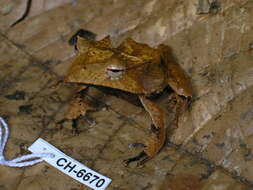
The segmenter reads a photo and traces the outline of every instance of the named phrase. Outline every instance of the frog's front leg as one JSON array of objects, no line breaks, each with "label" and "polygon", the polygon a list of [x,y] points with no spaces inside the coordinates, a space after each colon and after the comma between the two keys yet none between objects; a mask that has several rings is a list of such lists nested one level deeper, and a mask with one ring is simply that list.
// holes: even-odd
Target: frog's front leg
[{"label": "frog's front leg", "polygon": [[91,110],[95,110],[95,108],[90,105],[84,97],[86,95],[85,91],[86,92],[88,88],[88,86],[80,85],[76,85],[76,90],[75,90],[77,95],[72,99],[68,107],[68,109],[64,116],[61,120],[57,122],[58,123],[56,124],[61,126],[64,122],[69,120],[72,121],[72,125],[73,129],[76,129],[76,123],[78,119],[78,118],[83,117],[90,123],[94,123],[94,121],[90,121],[90,120],[86,115],[87,111]]},{"label": "frog's front leg", "polygon": [[130,158],[126,160],[124,160],[124,164],[127,166],[130,162],[137,161],[137,166],[141,166],[142,165],[148,160],[155,156],[160,150],[164,144],[165,142],[166,137],[165,120],[165,114],[163,110],[154,102],[150,100],[143,96],[139,96],[139,98],[143,105],[145,109],[149,114],[150,115],[152,120],[151,129],[151,136],[147,144],[144,149],[140,154],[135,157]]}]

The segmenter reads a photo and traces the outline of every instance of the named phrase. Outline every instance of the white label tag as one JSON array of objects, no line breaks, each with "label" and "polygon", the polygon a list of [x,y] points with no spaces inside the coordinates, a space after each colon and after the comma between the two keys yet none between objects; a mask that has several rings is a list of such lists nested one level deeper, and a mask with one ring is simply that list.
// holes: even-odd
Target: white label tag
[{"label": "white label tag", "polygon": [[103,190],[110,184],[111,180],[111,179],[100,174],[92,170],[79,162],[68,156],[55,147],[44,140],[40,138],[39,138],[28,148],[31,152],[36,153],[51,153],[55,156],[51,158],[49,157],[41,158],[51,165],[66,174],[80,182],[88,186],[93,189],[98,190]]}]

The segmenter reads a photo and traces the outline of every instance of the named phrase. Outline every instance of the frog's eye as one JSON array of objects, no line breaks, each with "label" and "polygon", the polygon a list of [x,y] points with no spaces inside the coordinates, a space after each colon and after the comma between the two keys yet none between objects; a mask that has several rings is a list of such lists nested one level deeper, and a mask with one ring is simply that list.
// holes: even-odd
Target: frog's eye
[{"label": "frog's eye", "polygon": [[117,80],[121,78],[124,74],[126,69],[126,67],[121,65],[111,65],[106,68],[106,73],[108,77],[112,80]]}]

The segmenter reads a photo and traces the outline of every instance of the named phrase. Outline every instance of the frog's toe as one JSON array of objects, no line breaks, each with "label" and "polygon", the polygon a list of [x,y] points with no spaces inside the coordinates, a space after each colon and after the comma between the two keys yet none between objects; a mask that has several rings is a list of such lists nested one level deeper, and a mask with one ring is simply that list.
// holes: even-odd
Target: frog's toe
[{"label": "frog's toe", "polygon": [[135,167],[139,168],[142,168],[147,161],[151,159],[151,157],[147,155],[148,156],[146,156],[141,160],[137,161],[137,166]]},{"label": "frog's toe", "polygon": [[76,136],[80,134],[80,131],[78,127],[78,123],[76,122],[78,122],[78,118],[74,118],[76,119],[72,119],[72,134]]},{"label": "frog's toe", "polygon": [[150,156],[149,156],[143,151],[141,152],[137,155],[138,156],[132,157],[123,161],[123,165],[126,167],[132,162],[137,162],[137,166],[135,167],[141,168],[144,164],[144,163],[150,159]]}]

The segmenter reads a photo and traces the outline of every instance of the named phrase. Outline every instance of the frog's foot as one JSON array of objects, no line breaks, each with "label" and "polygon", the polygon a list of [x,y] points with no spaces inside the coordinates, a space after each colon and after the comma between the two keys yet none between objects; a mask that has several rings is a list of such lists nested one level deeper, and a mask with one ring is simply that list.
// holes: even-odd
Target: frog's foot
[{"label": "frog's foot", "polygon": [[57,128],[61,128],[60,129],[62,128],[64,123],[67,121],[71,121],[72,130],[72,134],[74,135],[78,135],[80,132],[80,130],[78,128],[77,122],[79,118],[71,119],[67,119],[65,118],[57,122],[56,123]]},{"label": "frog's foot", "polygon": [[97,124],[96,120],[95,120],[92,118],[87,116],[87,114],[80,117],[84,119],[88,122],[86,123],[89,123],[89,125],[93,126]]},{"label": "frog's foot", "polygon": [[151,135],[147,144],[148,145],[146,145],[142,143],[136,143],[130,144],[130,147],[133,148],[144,148],[144,150],[134,157],[132,157],[128,159],[123,162],[125,166],[126,166],[130,165],[128,164],[135,161],[137,162],[137,167],[139,168],[143,166],[145,162],[146,162],[156,155],[159,152],[165,141],[165,130],[157,129],[154,124],[152,124],[150,130]]},{"label": "frog's foot", "polygon": [[138,156],[132,157],[123,161],[124,166],[126,167],[132,162],[137,162],[137,166],[135,166],[139,168],[143,167],[144,163],[150,159],[152,157],[150,157],[143,151],[141,152],[137,155]]},{"label": "frog's foot", "polygon": [[85,116],[81,116],[79,117],[78,117],[74,119],[67,119],[65,118],[57,122],[56,123],[57,128],[61,128],[60,129],[62,128],[64,123],[67,121],[71,121],[72,133],[74,135],[79,135],[80,133],[80,129],[79,131],[78,125],[77,123],[80,118],[84,118],[89,124],[91,128],[93,126],[96,124],[96,121],[92,119]]}]

